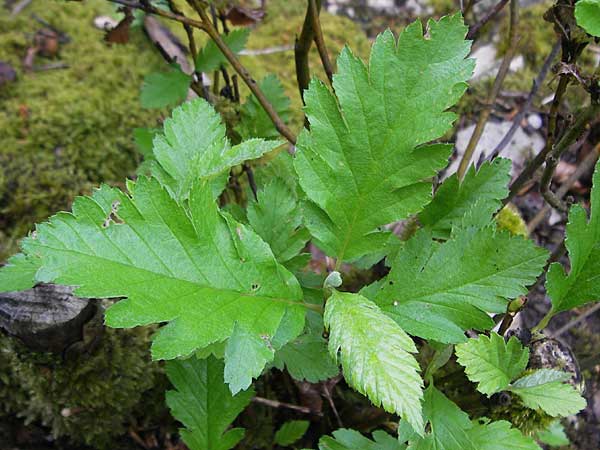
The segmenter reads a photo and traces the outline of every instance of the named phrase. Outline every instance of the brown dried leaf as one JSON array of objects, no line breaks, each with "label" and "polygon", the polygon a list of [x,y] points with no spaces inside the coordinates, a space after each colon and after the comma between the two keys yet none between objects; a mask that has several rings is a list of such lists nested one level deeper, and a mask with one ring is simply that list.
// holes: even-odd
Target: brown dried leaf
[{"label": "brown dried leaf", "polygon": [[230,21],[232,25],[246,26],[255,24],[263,19],[265,15],[265,11],[261,9],[253,9],[247,8],[240,6],[233,6],[225,13],[225,18]]},{"label": "brown dried leaf", "polygon": [[130,26],[134,19],[134,16],[129,8],[125,8],[122,10],[125,14],[125,17],[112,29],[107,31],[105,35],[104,40],[109,43],[120,44],[126,44],[129,40],[129,30]]}]

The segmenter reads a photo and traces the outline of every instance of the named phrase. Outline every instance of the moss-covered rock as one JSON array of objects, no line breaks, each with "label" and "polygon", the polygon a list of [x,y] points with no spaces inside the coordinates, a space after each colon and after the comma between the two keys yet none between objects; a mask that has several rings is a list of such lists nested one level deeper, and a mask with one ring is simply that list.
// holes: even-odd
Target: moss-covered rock
[{"label": "moss-covered rock", "polygon": [[[134,417],[146,417],[149,410],[154,412],[163,407],[163,393],[152,389],[162,378],[162,370],[159,364],[150,360],[149,343],[150,329],[140,328],[132,330],[105,329],[95,345],[90,345],[81,351],[69,353],[68,357],[46,353],[31,353],[15,339],[0,335],[0,415],[9,414],[22,418],[26,423],[35,422],[48,427],[55,438],[64,437],[76,444],[84,443],[99,449],[112,448],[113,439],[124,433]],[[146,401],[146,407],[139,406]]]},{"label": "moss-covered rock", "polygon": [[[0,211],[0,262],[16,250],[16,243],[33,225],[59,210],[67,208],[75,195],[87,192],[101,181],[113,183],[122,182],[136,167],[138,159],[132,140],[133,127],[155,125],[157,112],[142,109],[139,103],[139,90],[145,73],[164,67],[162,57],[139,28],[132,29],[130,43],[123,45],[110,45],[104,42],[102,31],[93,27],[93,20],[96,16],[114,12],[114,8],[102,0],[89,0],[84,3],[35,0],[26,10],[12,19],[6,9],[0,8],[0,60],[7,62],[17,70],[18,77],[16,82],[0,86]],[[70,41],[62,45],[53,60],[37,56],[35,66],[58,61],[68,64],[66,69],[27,72],[22,69],[22,61],[32,42],[32,37],[42,26],[30,17],[32,12],[68,36]]]}]

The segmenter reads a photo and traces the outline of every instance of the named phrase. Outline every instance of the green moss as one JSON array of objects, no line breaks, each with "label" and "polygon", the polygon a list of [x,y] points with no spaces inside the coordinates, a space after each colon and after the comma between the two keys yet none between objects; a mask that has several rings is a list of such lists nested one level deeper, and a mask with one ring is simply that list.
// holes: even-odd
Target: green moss
[{"label": "green moss", "polygon": [[[103,32],[92,27],[94,17],[112,12],[113,8],[102,0],[89,0],[82,4],[74,2],[34,2],[16,18],[9,18],[6,10],[0,8],[0,60],[10,63],[18,72],[17,82],[0,87],[0,224],[0,262],[15,250],[16,243],[33,225],[57,211],[68,207],[75,195],[87,192],[101,181],[113,183],[122,182],[127,175],[133,172],[139,160],[131,138],[133,127],[155,125],[157,111],[142,110],[139,103],[139,90],[144,74],[164,67],[163,59],[139,28],[132,29],[129,44],[110,46],[103,41]],[[70,65],[67,69],[32,72],[23,72],[21,62],[31,42],[31,36],[42,26],[29,17],[33,12],[70,37],[70,42],[63,45],[55,59]],[[50,64],[50,59],[37,57],[35,65]]]},{"label": "green moss", "polygon": [[[162,378],[162,370],[158,364],[151,362],[149,350],[149,329],[140,328],[132,330],[106,329],[95,344],[76,354],[71,353],[67,358],[55,355],[29,352],[17,340],[0,335],[0,393],[2,401],[0,413],[10,413],[22,418],[27,422],[38,422],[50,428],[54,438],[66,437],[75,443],[84,443],[100,449],[112,448],[113,439],[124,433],[136,410],[143,413],[142,417],[148,417],[148,411],[156,411],[156,405],[163,406],[163,393],[152,389]],[[139,407],[142,402],[147,402],[144,408]]]},{"label": "green moss", "polygon": [[510,422],[523,433],[527,435],[533,436],[539,431],[544,430],[556,419],[540,410],[535,410],[525,407],[516,395],[512,395],[507,405],[499,405],[492,408],[490,416],[491,420],[505,420]]}]

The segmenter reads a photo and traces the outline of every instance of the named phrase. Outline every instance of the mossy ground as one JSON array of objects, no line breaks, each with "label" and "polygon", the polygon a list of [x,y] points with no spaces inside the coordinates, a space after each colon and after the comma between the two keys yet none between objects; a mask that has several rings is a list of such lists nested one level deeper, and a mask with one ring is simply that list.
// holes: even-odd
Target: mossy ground
[{"label": "mossy ground", "polygon": [[132,330],[121,330],[107,329],[98,337],[97,342],[77,352],[71,352],[69,356],[30,352],[15,339],[0,334],[0,417],[8,414],[22,419],[27,423],[34,422],[47,426],[54,438],[65,438],[74,444],[85,444],[100,449],[114,448],[115,439],[126,432],[128,425],[136,418],[151,418],[150,410],[157,415],[163,405],[163,392],[156,392],[153,388],[163,377],[162,370],[159,364],[150,360],[149,337],[151,330],[140,328]]},{"label": "mossy ground", "polygon": [[[102,0],[90,0],[83,3],[36,0],[18,16],[12,19],[4,8],[0,9],[0,59],[12,65],[18,73],[18,81],[0,87],[0,220],[0,262],[16,249],[16,243],[33,225],[57,211],[68,208],[74,196],[86,192],[102,181],[118,184],[134,171],[138,158],[132,139],[132,128],[156,124],[157,111],[142,110],[139,102],[139,90],[144,74],[164,66],[163,59],[139,28],[131,30],[131,41],[124,45],[108,45],[103,40],[103,32],[93,27],[93,17],[113,12],[113,8]],[[22,68],[22,60],[31,44],[33,34],[43,27],[29,16],[33,13],[68,35],[71,41],[63,45],[54,59],[38,57],[34,64],[42,65],[58,61],[68,64],[69,68],[26,73]]]}]

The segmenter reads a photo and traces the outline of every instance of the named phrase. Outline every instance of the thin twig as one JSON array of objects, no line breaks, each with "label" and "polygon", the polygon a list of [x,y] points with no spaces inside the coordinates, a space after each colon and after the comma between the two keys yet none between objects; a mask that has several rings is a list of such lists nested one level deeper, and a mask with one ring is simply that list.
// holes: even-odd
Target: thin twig
[{"label": "thin twig", "polygon": [[[304,104],[304,91],[308,88],[310,80],[310,71],[308,59],[309,52],[314,38],[313,22],[311,18],[311,11],[310,2],[309,2],[300,36],[296,38],[294,50],[295,52],[295,61],[296,75],[299,92]],[[320,10],[321,4],[320,0],[317,0],[317,9]]]},{"label": "thin twig", "polygon": [[558,111],[561,101],[569,81],[567,75],[560,75],[559,82],[554,96],[549,115],[548,124],[548,130],[546,144],[544,148],[536,156],[523,170],[511,185],[509,190],[509,194],[503,201],[503,206],[511,201],[521,189],[531,178],[536,171],[545,161],[553,146],[557,130],[556,130]]},{"label": "thin twig", "polygon": [[569,322],[554,332],[550,334],[549,338],[554,338],[558,337],[568,331],[573,327],[583,321],[590,316],[597,312],[600,308],[600,302],[590,308],[585,312]]},{"label": "thin twig", "polygon": [[314,34],[314,41],[318,50],[322,64],[330,84],[333,85],[333,67],[331,63],[325,43],[321,26],[319,14],[320,9],[317,5],[317,0],[308,0]]},{"label": "thin twig", "polygon": [[197,0],[190,0],[190,2],[195,8],[201,18],[201,22],[196,20],[154,7],[146,0],[142,3],[128,0],[108,0],[108,1],[126,6],[177,21],[205,31],[215,43],[231,65],[244,81],[271,119],[279,133],[291,143],[295,145],[296,139],[292,132],[286,125],[266,97],[255,81],[221,37],[218,32],[214,27],[207,15],[201,2]]},{"label": "thin twig", "polygon": [[307,407],[292,404],[269,399],[257,396],[252,398],[252,402],[264,405],[269,407],[276,408],[281,408],[293,410],[305,414],[310,414],[315,415],[322,416],[322,413],[316,412]]},{"label": "thin twig", "polygon": [[[193,33],[193,29],[191,25],[187,24],[182,24],[187,36],[188,40],[188,44],[194,65],[195,67],[195,62],[197,58],[197,48],[195,40]],[[180,16],[184,16],[184,15],[174,2],[174,0],[168,0],[169,6],[172,12]]]},{"label": "thin twig", "polygon": [[110,2],[117,4],[144,11],[148,13],[156,15],[188,25],[205,31],[205,27],[202,22],[155,7],[148,3],[144,3],[128,0],[107,0]]},{"label": "thin twig", "polygon": [[523,119],[530,109],[534,99],[548,74],[554,60],[560,49],[560,42],[557,42],[543,64],[539,73],[533,82],[532,87],[524,103],[519,111],[514,118],[510,128],[488,157],[480,161],[479,166],[486,160],[490,161],[496,158],[509,143],[520,126]]},{"label": "thin twig", "polygon": [[251,76],[247,70],[240,62],[236,55],[231,50],[221,37],[210,21],[206,12],[202,6],[198,5],[196,9],[200,16],[204,25],[204,29],[220,50],[234,69],[241,77],[245,83],[257,99],[274,124],[279,133],[295,146],[296,138],[281,118],[273,106],[266,97],[256,82]]},{"label": "thin twig", "polygon": [[[470,40],[474,39],[482,27],[485,25],[501,11],[505,6],[509,0],[500,0],[490,11],[476,23],[471,26],[467,34],[466,39]],[[466,12],[462,15],[466,14]]]},{"label": "thin twig", "polygon": [[[556,195],[559,199],[563,198],[574,184],[586,173],[593,168],[600,154],[600,144],[598,144],[581,162],[570,176],[557,191]],[[529,233],[532,233],[547,215],[552,208],[546,204],[527,225]]]},{"label": "thin twig", "polygon": [[510,19],[510,26],[508,39],[509,47],[503,59],[492,88],[486,100],[478,121],[460,163],[457,173],[459,180],[462,180],[469,166],[473,154],[482,135],[496,99],[506,76],[510,68],[510,64],[516,51],[519,38],[517,31],[519,12],[519,0],[511,0],[510,5],[511,10]]},{"label": "thin twig", "polygon": [[593,104],[585,109],[552,150],[547,159],[546,166],[541,179],[540,186],[541,192],[543,196],[550,205],[556,209],[563,211],[567,211],[567,206],[551,191],[550,187],[553,175],[559,160],[563,152],[577,140],[584,130],[600,111],[600,104]]},{"label": "thin twig", "polygon": [[11,13],[11,17],[14,17],[21,13],[23,9],[24,9],[33,1],[31,0],[21,0],[12,7]]},{"label": "thin twig", "polygon": [[246,163],[243,164],[243,169],[246,174],[248,178],[249,185],[253,194],[255,201],[258,201],[257,192],[257,187],[256,183],[252,169],[250,165]]}]

